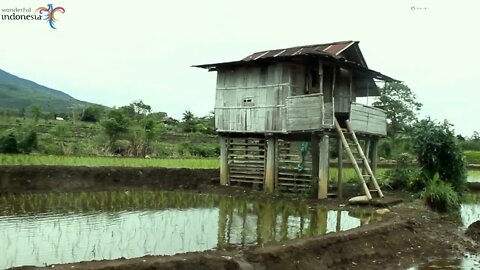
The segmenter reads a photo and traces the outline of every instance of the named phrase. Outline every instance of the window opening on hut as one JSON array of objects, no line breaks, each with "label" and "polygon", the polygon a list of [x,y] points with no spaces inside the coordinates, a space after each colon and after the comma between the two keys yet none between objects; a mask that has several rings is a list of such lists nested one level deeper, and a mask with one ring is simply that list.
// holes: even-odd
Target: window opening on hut
[{"label": "window opening on hut", "polygon": [[311,68],[306,73],[305,83],[305,87],[304,94],[318,93],[320,89],[319,88],[319,77],[318,70]]},{"label": "window opening on hut", "polygon": [[244,97],[243,100],[243,106],[252,106],[254,105],[253,98],[254,97],[248,96],[246,97]]}]

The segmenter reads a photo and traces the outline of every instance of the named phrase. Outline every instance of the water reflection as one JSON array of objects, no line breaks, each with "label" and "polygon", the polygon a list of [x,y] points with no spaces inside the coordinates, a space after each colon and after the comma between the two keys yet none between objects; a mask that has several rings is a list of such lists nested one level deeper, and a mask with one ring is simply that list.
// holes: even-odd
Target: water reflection
[{"label": "water reflection", "polygon": [[431,261],[420,266],[410,268],[407,270],[420,270],[443,269],[452,269],[465,270],[480,269],[480,256],[473,254],[465,254],[463,258],[449,258],[435,259]]},{"label": "water reflection", "polygon": [[464,197],[464,202],[461,204],[460,213],[462,220],[462,224],[465,229],[468,228],[469,225],[478,220],[480,220],[480,193],[467,193]]},{"label": "water reflection", "polygon": [[149,254],[156,255],[167,255],[184,252],[231,248],[317,235],[354,228],[369,222],[371,217],[362,213],[329,210],[325,208],[310,208],[305,204],[288,201],[270,200],[257,200],[173,192],[143,191],[123,192],[63,193],[0,196],[0,250],[4,252],[0,258],[0,268],[24,265],[38,265],[64,263],[79,261],[137,257]]}]

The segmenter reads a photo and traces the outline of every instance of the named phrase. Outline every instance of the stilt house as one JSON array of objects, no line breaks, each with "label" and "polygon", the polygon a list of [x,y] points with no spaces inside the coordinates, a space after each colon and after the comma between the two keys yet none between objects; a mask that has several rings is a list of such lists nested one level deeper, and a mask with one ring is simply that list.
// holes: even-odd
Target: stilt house
[{"label": "stilt house", "polygon": [[346,153],[356,173],[364,193],[370,200],[373,195],[383,196],[375,177],[377,157],[377,143],[379,138],[386,135],[386,115],[384,111],[358,102],[362,97],[379,96],[379,91],[374,80],[391,81],[395,80],[376,71],[369,69],[356,41],[339,42],[257,52],[237,61],[200,65],[194,66],[217,72],[215,111],[215,127],[220,137],[220,183],[224,185],[244,183],[262,187],[267,191],[282,190],[315,190],[318,194],[318,198],[326,198],[329,193],[330,142],[336,142],[338,158],[338,173],[336,177],[339,196],[342,196],[342,180],[343,154]]}]

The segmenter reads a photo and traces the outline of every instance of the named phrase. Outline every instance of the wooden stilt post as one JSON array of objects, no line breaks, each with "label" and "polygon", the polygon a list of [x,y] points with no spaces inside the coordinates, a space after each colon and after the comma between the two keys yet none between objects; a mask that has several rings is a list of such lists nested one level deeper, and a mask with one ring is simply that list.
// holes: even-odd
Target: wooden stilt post
[{"label": "wooden stilt post", "polygon": [[[370,141],[367,137],[367,139],[365,139],[364,150],[365,156],[367,157],[367,161],[370,165],[369,160],[370,162]],[[373,185],[372,180],[373,179],[369,178],[365,180],[368,181],[367,184],[370,187],[368,188],[374,189]],[[365,163],[364,165],[363,163],[362,170],[362,175],[368,175],[368,174]]]},{"label": "wooden stilt post", "polygon": [[229,183],[229,176],[228,155],[228,145],[229,139],[228,137],[220,136],[219,142],[220,144],[220,184],[223,185],[228,185]]},{"label": "wooden stilt post", "polygon": [[318,190],[319,176],[319,164],[320,160],[319,151],[319,139],[317,134],[313,134],[311,138],[311,145],[310,150],[311,148],[312,164],[312,182],[315,189],[316,190],[313,190],[314,194],[318,194]]},{"label": "wooden stilt post", "polygon": [[329,136],[327,135],[323,135],[320,140],[319,147],[319,154],[320,158],[319,163],[319,182],[318,187],[319,185],[318,198],[321,199],[326,199],[327,197],[328,190],[329,170]]},{"label": "wooden stilt post", "polygon": [[337,180],[338,180],[337,185],[337,195],[339,199],[343,199],[343,146],[342,142],[339,137],[338,142],[338,161]]},{"label": "wooden stilt post", "polygon": [[277,160],[276,157],[277,151],[278,141],[277,137],[273,136],[267,138],[267,153],[265,170],[264,189],[267,192],[272,192],[274,191],[276,174],[275,176],[275,174],[277,165],[275,161]]},{"label": "wooden stilt post", "polygon": [[369,151],[370,166],[373,174],[376,178],[377,174],[378,154],[378,139],[372,139],[370,143],[370,153]]}]

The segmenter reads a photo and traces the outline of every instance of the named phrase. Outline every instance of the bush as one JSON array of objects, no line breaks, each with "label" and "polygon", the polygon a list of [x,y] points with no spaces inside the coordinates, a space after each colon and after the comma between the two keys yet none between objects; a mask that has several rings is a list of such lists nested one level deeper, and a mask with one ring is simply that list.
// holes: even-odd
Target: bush
[{"label": "bush", "polygon": [[179,146],[179,150],[178,150],[183,156],[187,156],[208,157],[214,157],[218,156],[220,152],[219,145],[215,144],[201,143],[199,144],[184,143]]},{"label": "bush", "polygon": [[411,156],[407,153],[403,153],[398,156],[396,164],[393,169],[389,170],[385,173],[385,177],[389,186],[393,189],[408,189],[421,190],[426,185],[421,185],[420,188],[416,187],[417,183],[421,180],[421,170],[417,167],[412,165],[413,161]]},{"label": "bush", "polygon": [[422,197],[427,205],[434,210],[440,212],[445,212],[458,209],[460,203],[460,199],[458,193],[454,189],[451,184],[440,180],[437,173],[432,180],[428,181],[426,188],[422,194]]},{"label": "bush", "polygon": [[458,144],[455,136],[453,132],[450,128],[451,125],[446,122],[439,124],[429,119],[425,119],[417,123],[413,128],[412,141],[412,148],[424,173],[431,179],[438,172],[440,180],[450,184],[457,193],[463,194],[466,186],[466,170],[463,153]]},{"label": "bush", "polygon": [[18,144],[18,150],[23,153],[27,154],[38,148],[38,143],[37,134],[35,131],[31,130],[20,140],[20,142]]},{"label": "bush", "polygon": [[13,133],[9,133],[8,135],[0,137],[0,153],[19,153],[18,144],[15,136]]}]

